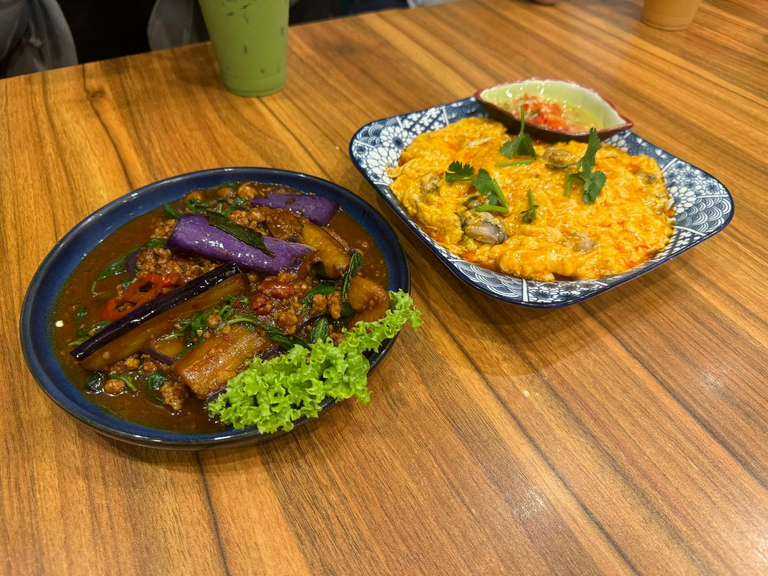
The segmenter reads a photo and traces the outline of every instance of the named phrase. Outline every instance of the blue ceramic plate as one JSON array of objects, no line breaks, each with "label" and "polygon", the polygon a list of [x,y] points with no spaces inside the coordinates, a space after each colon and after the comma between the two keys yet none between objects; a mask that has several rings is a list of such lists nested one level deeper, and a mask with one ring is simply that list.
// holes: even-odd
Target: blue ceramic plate
[{"label": "blue ceramic plate", "polygon": [[[262,435],[256,429],[234,430],[208,434],[183,434],[150,428],[129,422],[104,411],[90,401],[68,379],[58,362],[53,340],[53,313],[62,286],[84,257],[101,241],[127,222],[166,203],[177,200],[192,190],[210,188],[227,181],[250,181],[287,186],[306,193],[312,193],[334,200],[370,234],[381,249],[389,272],[389,290],[410,291],[410,275],[405,254],[392,228],[377,211],[366,202],[347,190],[325,180],[299,173],[263,168],[224,168],[186,174],[151,184],[117,199],[86,218],[58,242],[39,267],[28,289],[21,312],[20,331],[22,347],[28,367],[43,390],[56,403],[76,418],[108,436],[139,445],[161,448],[198,450],[224,446],[228,447],[260,441],[278,434]],[[384,343],[380,350],[369,356],[372,371],[393,345],[393,339]],[[324,403],[324,410],[335,404],[331,398]]]},{"label": "blue ceramic plate", "polygon": [[349,151],[351,159],[383,198],[419,238],[464,282],[492,297],[518,305],[541,308],[555,308],[577,303],[602,293],[649,271],[716,234],[728,225],[734,213],[733,200],[727,189],[714,177],[655,146],[629,131],[620,132],[608,138],[606,142],[633,155],[646,155],[657,160],[665,177],[669,191],[675,202],[675,225],[673,235],[665,249],[643,264],[627,272],[594,280],[580,280],[548,282],[523,279],[487,270],[470,263],[447,250],[425,233],[406,213],[389,187],[392,181],[386,174],[386,168],[397,164],[403,150],[418,134],[439,129],[462,118],[471,116],[486,117],[486,113],[474,97],[420,111],[375,121],[361,128],[351,139]]}]

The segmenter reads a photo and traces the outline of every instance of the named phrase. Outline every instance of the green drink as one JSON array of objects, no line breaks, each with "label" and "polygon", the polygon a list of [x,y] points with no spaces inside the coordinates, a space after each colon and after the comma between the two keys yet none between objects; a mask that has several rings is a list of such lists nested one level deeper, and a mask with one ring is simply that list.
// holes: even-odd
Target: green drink
[{"label": "green drink", "polygon": [[285,84],[286,68],[289,0],[199,0],[205,22],[218,60],[225,85],[230,92],[247,97],[263,96],[279,91]]}]

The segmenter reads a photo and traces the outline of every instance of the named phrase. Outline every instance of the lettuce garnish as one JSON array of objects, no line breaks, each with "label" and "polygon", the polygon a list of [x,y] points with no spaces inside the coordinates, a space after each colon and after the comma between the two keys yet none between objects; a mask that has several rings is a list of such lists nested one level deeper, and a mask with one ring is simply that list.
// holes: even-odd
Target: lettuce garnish
[{"label": "lettuce garnish", "polygon": [[321,404],[327,396],[340,402],[353,396],[365,404],[370,400],[370,393],[367,387],[367,375],[370,365],[365,352],[376,350],[385,340],[394,337],[408,321],[415,331],[421,324],[420,312],[415,309],[411,296],[403,291],[390,292],[391,308],[382,319],[375,322],[359,322],[351,331],[343,330],[344,338],[337,347],[328,339],[310,344],[308,348],[296,346],[282,356],[268,360],[254,359],[245,370],[229,381],[225,390],[206,406],[210,415],[237,429],[256,426],[260,433],[271,433],[280,430],[291,431],[293,422],[303,416],[316,418],[321,408]]}]

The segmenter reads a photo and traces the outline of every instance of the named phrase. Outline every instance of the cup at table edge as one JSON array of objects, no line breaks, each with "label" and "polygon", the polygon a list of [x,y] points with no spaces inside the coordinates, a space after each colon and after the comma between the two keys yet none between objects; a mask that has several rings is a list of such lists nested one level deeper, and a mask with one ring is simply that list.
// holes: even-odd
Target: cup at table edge
[{"label": "cup at table edge", "polygon": [[644,0],[642,19],[644,23],[652,27],[664,30],[673,31],[683,30],[689,27],[701,3],[701,0]]}]

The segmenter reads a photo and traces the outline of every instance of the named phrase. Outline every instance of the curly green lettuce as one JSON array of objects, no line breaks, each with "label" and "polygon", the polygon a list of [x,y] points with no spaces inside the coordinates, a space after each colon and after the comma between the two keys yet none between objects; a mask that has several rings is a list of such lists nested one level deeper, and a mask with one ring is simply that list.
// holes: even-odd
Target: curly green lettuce
[{"label": "curly green lettuce", "polygon": [[351,331],[343,330],[344,338],[337,347],[328,339],[311,344],[308,348],[296,346],[282,356],[268,360],[254,359],[245,370],[229,381],[224,391],[206,406],[210,415],[237,429],[256,426],[261,433],[270,433],[280,430],[291,431],[293,422],[302,417],[316,417],[326,396],[338,402],[354,396],[363,403],[369,402],[370,393],[367,387],[367,375],[370,365],[364,353],[378,349],[385,340],[394,337],[408,321],[415,331],[421,324],[420,312],[415,309],[411,296],[403,291],[390,292],[391,307],[383,319],[373,322],[358,322]]}]

